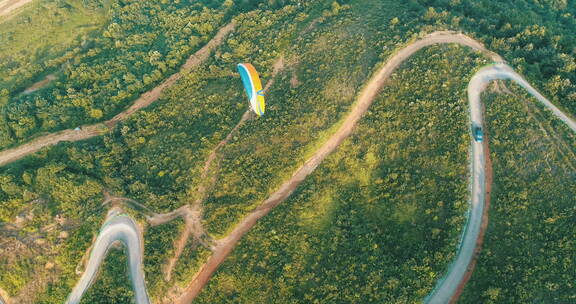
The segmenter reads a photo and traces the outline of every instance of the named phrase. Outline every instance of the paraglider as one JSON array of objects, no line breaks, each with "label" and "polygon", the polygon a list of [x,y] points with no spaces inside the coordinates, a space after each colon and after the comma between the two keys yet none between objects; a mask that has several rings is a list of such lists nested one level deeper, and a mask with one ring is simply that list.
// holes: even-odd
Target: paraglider
[{"label": "paraglider", "polygon": [[264,93],[260,79],[258,74],[254,66],[249,63],[242,63],[238,65],[238,69],[245,89],[250,103],[250,109],[254,112],[259,116],[263,116],[265,109],[265,104]]}]

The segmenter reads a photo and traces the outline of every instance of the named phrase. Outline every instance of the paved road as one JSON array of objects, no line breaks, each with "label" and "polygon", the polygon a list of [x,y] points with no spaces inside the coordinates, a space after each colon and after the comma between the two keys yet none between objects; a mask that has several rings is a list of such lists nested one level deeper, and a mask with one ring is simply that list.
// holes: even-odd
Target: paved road
[{"label": "paved road", "polygon": [[143,261],[143,246],[142,233],[136,223],[129,216],[120,214],[120,210],[115,208],[110,211],[104,224],[93,246],[86,269],[66,301],[67,304],[75,304],[79,303],[82,296],[93,282],[97,275],[98,271],[112,244],[118,241],[122,243],[127,248],[129,269],[130,276],[135,295],[136,303],[141,304],[149,304],[150,302],[146,290],[142,261]]},{"label": "paved road", "polygon": [[[435,288],[425,301],[431,304],[449,303],[453,298],[473,258],[482,223],[482,217],[485,206],[485,156],[484,145],[472,139],[472,190],[469,217],[464,230],[462,239],[456,259],[452,262],[446,275],[439,280]],[[480,98],[482,93],[490,82],[494,80],[513,80],[525,89],[576,133],[576,122],[561,111],[542,95],[508,65],[501,63],[484,67],[475,74],[468,85],[468,94],[471,124],[482,125],[483,119],[482,104]]]}]

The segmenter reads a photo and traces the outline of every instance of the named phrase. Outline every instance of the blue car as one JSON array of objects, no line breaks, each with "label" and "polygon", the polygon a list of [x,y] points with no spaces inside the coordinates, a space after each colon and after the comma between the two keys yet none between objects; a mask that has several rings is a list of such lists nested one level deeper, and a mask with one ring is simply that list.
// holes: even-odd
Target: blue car
[{"label": "blue car", "polygon": [[474,140],[478,142],[482,142],[483,138],[483,131],[481,126],[474,124],[473,123],[472,129],[472,133]]}]

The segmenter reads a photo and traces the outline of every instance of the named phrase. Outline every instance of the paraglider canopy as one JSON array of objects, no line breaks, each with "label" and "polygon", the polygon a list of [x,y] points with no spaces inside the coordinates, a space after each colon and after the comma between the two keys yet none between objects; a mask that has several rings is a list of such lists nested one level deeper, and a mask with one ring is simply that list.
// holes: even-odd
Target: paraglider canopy
[{"label": "paraglider canopy", "polygon": [[253,65],[249,63],[242,63],[238,65],[238,69],[246,92],[249,100],[251,110],[259,116],[263,115],[265,111],[265,104],[264,93],[262,87],[261,81],[257,72]]}]

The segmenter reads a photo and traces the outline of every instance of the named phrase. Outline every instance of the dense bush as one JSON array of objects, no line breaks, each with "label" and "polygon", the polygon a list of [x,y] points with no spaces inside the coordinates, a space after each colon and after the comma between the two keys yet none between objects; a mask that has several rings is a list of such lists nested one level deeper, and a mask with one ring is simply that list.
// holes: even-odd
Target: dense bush
[{"label": "dense bush", "polygon": [[335,154],[329,156],[291,197],[258,224],[238,246],[200,296],[199,303],[407,303],[418,302],[428,294],[454,257],[467,207],[468,185],[468,148],[469,144],[466,91],[467,80],[474,71],[473,67],[485,63],[461,48],[444,46],[422,51],[394,75],[351,137],[345,141]]},{"label": "dense bush", "polygon": [[[65,16],[95,11],[102,18],[87,31],[49,52],[37,51],[38,56],[10,65],[14,77],[0,83],[6,90],[0,93],[0,148],[15,144],[43,132],[106,119],[124,109],[134,98],[172,73],[221,26],[235,18],[238,27],[207,62],[186,74],[152,106],[139,112],[102,137],[79,143],[62,143],[0,169],[0,224],[7,224],[32,213],[16,236],[0,229],[1,240],[16,243],[23,239],[27,249],[12,257],[0,251],[0,286],[12,295],[21,293],[35,277],[48,276],[46,284],[35,289],[38,303],[61,303],[77,280],[75,269],[103,219],[102,189],[134,199],[156,212],[167,212],[195,200],[204,160],[236,124],[247,106],[235,65],[239,62],[253,62],[266,84],[272,80],[272,64],[283,56],[284,67],[267,93],[268,109],[264,117],[247,121],[220,154],[222,160],[216,184],[205,203],[204,224],[212,238],[220,237],[272,192],[332,134],[377,66],[420,33],[443,29],[463,30],[485,41],[488,47],[499,52],[561,106],[574,111],[574,7],[559,1],[370,1],[232,1],[206,0],[202,1],[115,1],[54,9]],[[453,257],[466,210],[468,134],[465,87],[476,67],[487,62],[458,47],[445,46],[423,51],[396,73],[353,134],[292,196],[249,234],[201,296],[200,302],[312,302],[316,301],[383,302],[420,301],[430,290]],[[502,102],[514,99],[509,96],[487,105],[495,175],[492,219],[475,275],[463,296],[463,302],[513,302],[517,299],[570,302],[573,278],[565,264],[573,258],[571,204],[573,200],[575,137],[535,108],[527,108],[536,119],[526,120],[522,106]],[[172,243],[182,227],[181,221],[148,229],[145,235],[145,269],[152,296],[157,299],[168,286],[187,283],[210,252],[188,245],[176,266],[172,282],[163,282],[161,267],[172,253]],[[131,287],[116,273],[125,271],[125,256],[115,250],[85,301],[130,302]],[[35,79],[60,68],[56,82],[31,95],[19,95],[18,91]],[[47,232],[42,230],[61,216],[72,222]],[[37,248],[28,239],[38,236],[47,241]],[[64,240],[57,236],[63,229],[71,234]],[[55,272],[44,268],[55,260]]]}]

